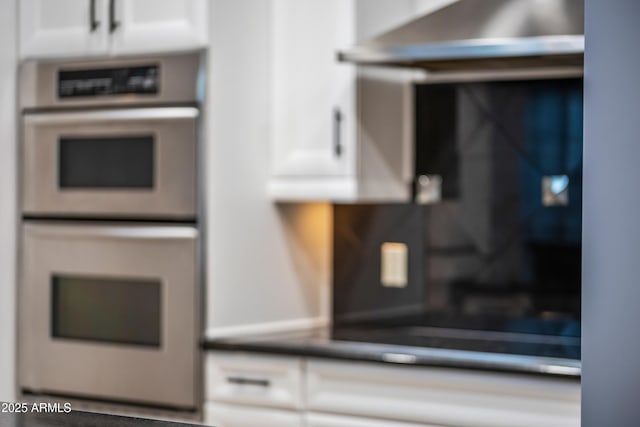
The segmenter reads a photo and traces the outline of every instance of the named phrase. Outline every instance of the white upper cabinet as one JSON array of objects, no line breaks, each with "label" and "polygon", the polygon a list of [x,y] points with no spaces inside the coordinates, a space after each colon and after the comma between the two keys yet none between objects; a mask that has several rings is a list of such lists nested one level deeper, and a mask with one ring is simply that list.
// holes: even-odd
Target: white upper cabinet
[{"label": "white upper cabinet", "polygon": [[20,0],[20,53],[22,58],[52,58],[98,56],[196,49],[205,45],[207,30],[206,20],[207,0],[25,0]]},{"label": "white upper cabinet", "polygon": [[19,0],[20,28],[20,51],[21,57],[64,57],[106,54],[108,45],[105,15],[107,0]]},{"label": "white upper cabinet", "polygon": [[115,0],[113,4],[115,8],[114,13],[116,27],[113,31],[111,49],[114,54],[145,53],[149,52],[182,50],[206,46],[207,38],[206,15],[207,5],[205,0]]},{"label": "white upper cabinet", "polygon": [[[272,94],[273,98],[272,113],[273,134],[272,161],[273,172],[272,191],[295,198],[304,197],[309,186],[315,187],[327,198],[332,194],[322,187],[333,183],[337,186],[355,173],[355,128],[356,124],[355,107],[355,70],[353,66],[337,63],[336,56],[338,50],[354,43],[354,2],[350,0],[275,0],[273,4],[272,39],[273,45]],[[296,186],[304,192],[294,196]],[[288,188],[283,194],[281,186]]]},{"label": "white upper cabinet", "polygon": [[338,62],[338,52],[354,45],[360,37],[368,37],[410,18],[415,12],[414,1],[383,0],[373,2],[369,0],[274,0],[272,22],[272,118],[273,132],[271,136],[272,174],[269,185],[269,196],[276,201],[328,200],[338,202],[379,201],[405,201],[409,199],[412,174],[412,98],[411,73],[403,70],[359,70],[355,65]]}]

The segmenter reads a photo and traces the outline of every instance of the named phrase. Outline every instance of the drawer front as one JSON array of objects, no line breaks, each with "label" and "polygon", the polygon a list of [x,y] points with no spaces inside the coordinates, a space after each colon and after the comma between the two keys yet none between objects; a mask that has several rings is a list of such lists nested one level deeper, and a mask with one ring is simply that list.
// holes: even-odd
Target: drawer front
[{"label": "drawer front", "polygon": [[346,363],[312,360],[307,363],[307,374],[306,389],[308,410],[440,425],[464,427],[567,427],[580,425],[580,385],[578,381],[572,380],[438,368],[377,366],[372,364]]},{"label": "drawer front", "polygon": [[300,358],[259,356],[232,352],[211,352],[207,355],[206,376],[206,394],[207,400],[212,401],[282,408],[300,408],[302,404],[302,363]]},{"label": "drawer front", "polygon": [[212,403],[210,402],[205,404],[205,411],[204,418],[205,424],[218,427],[303,427],[303,418],[301,414],[297,412],[278,409],[270,409],[222,403]]}]

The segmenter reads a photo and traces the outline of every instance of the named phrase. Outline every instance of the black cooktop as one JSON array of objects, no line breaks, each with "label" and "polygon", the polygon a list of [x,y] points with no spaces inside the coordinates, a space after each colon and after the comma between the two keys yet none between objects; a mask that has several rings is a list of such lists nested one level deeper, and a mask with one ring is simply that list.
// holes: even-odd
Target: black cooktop
[{"label": "black cooktop", "polygon": [[500,371],[558,375],[575,377],[580,375],[580,338],[576,336],[560,336],[535,333],[492,331],[435,327],[418,323],[411,325],[356,325],[317,329],[299,332],[214,339],[206,339],[203,345],[205,349],[253,352],[400,364],[465,368]]},{"label": "black cooktop", "polygon": [[528,334],[497,332],[463,330],[415,326],[417,327],[394,328],[364,331],[348,329],[334,331],[330,339],[336,341],[344,341],[374,343],[413,347],[432,348],[529,356],[580,359],[580,338],[574,337],[562,337]]},{"label": "black cooktop", "polygon": [[530,317],[512,318],[496,316],[467,316],[444,314],[423,314],[419,315],[372,320],[362,323],[344,323],[334,326],[329,333],[332,340],[362,342],[417,347],[423,347],[532,356],[580,359],[580,320],[568,318],[550,318]]}]

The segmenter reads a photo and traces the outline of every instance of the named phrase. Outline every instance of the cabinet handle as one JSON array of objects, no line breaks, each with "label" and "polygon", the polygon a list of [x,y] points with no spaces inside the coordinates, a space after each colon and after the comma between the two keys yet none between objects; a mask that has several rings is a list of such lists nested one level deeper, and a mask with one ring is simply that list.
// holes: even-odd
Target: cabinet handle
[{"label": "cabinet handle", "polygon": [[116,8],[116,0],[110,0],[109,7],[109,19],[110,23],[109,28],[109,32],[112,33],[120,26],[120,22],[116,20],[115,16]]},{"label": "cabinet handle", "polygon": [[342,155],[341,130],[342,125],[343,117],[342,113],[340,109],[336,107],[333,112],[334,134],[334,153],[336,157],[340,157]]},{"label": "cabinet handle", "polygon": [[90,0],[90,10],[89,14],[90,24],[90,32],[92,33],[96,31],[100,24],[100,23],[96,18],[96,0]]},{"label": "cabinet handle", "polygon": [[227,382],[232,384],[243,385],[250,385],[264,387],[270,387],[270,381],[266,379],[245,378],[243,377],[227,377]]}]

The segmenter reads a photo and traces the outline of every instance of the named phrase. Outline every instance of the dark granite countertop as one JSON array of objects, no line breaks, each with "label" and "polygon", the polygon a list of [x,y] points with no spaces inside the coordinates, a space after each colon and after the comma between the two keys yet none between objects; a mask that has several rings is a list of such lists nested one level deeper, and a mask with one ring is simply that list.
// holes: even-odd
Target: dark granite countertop
[{"label": "dark granite countertop", "polygon": [[[153,420],[141,418],[118,416],[87,412],[72,411],[68,413],[60,412],[38,412],[29,410],[25,413],[5,412],[0,412],[0,427],[183,427],[196,426],[193,424],[186,424],[182,423]],[[12,408],[5,408],[8,410]]]},{"label": "dark granite countertop", "polygon": [[223,350],[324,358],[403,365],[447,367],[579,378],[581,373],[580,342],[579,338],[471,331],[418,327],[404,327],[387,329],[353,329],[333,330],[325,328],[293,333],[210,339],[204,339],[203,347],[208,350]]}]

